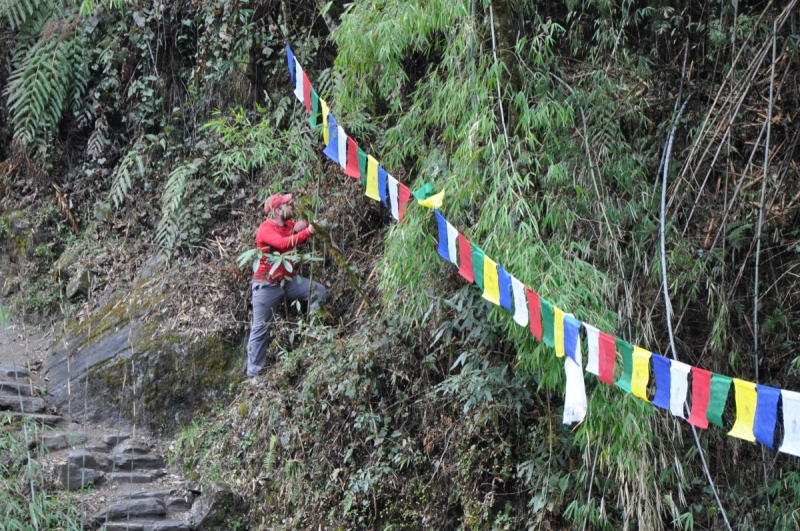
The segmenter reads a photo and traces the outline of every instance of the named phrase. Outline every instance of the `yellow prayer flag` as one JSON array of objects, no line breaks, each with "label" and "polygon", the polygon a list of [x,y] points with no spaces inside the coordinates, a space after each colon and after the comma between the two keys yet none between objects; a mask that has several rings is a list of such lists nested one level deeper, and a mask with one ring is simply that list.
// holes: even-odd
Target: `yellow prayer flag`
[{"label": "yellow prayer flag", "polygon": [[756,384],[746,381],[734,378],[736,410],[736,420],[731,430],[728,435],[752,442],[755,442],[755,437],[753,431],[753,427],[756,408],[757,398]]},{"label": "yellow prayer flag", "polygon": [[483,271],[484,279],[484,287],[483,298],[496,305],[500,305],[499,298],[499,281],[497,268],[497,264],[487,256],[484,255]]},{"label": "yellow prayer flag", "polygon": [[442,191],[423,200],[418,200],[418,203],[424,207],[437,209],[441,208],[445,194],[444,188]]},{"label": "yellow prayer flag", "polygon": [[647,395],[647,388],[649,380],[649,363],[652,353],[638,346],[634,346],[633,355],[633,369],[631,381],[631,390],[634,395],[644,400],[649,402]]},{"label": "yellow prayer flag", "polygon": [[324,99],[320,98],[319,99],[322,111],[323,129],[323,136],[324,144],[327,146],[329,142],[329,129],[328,116],[330,111],[328,106]]},{"label": "yellow prayer flag", "polygon": [[366,190],[365,195],[368,197],[377,201],[381,201],[378,188],[378,161],[373,156],[369,155],[368,158],[367,171]]},{"label": "yellow prayer flag", "polygon": [[565,312],[554,305],[553,307],[554,317],[554,341],[556,356],[560,358],[565,356],[564,333],[564,328],[563,323]]}]

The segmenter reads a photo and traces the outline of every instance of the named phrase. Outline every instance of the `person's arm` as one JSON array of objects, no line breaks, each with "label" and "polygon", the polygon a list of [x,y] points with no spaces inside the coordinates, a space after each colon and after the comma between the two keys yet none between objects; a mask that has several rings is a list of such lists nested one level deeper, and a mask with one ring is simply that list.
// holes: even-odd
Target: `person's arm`
[{"label": "person's arm", "polygon": [[294,223],[293,232],[297,233],[305,229],[309,226],[309,224],[306,220],[302,219],[301,219]]},{"label": "person's arm", "polygon": [[261,231],[260,238],[261,242],[266,246],[270,246],[276,250],[285,250],[283,252],[290,250],[309,239],[313,233],[309,227],[288,236],[284,236],[277,233],[272,227],[268,226]]}]

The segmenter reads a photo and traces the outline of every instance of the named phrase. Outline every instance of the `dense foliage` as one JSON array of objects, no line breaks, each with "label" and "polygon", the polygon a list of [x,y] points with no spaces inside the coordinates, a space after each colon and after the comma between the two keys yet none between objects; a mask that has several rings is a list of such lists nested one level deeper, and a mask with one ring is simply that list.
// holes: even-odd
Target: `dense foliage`
[{"label": "dense foliage", "polygon": [[[326,524],[365,528],[609,528],[720,528],[724,525],[688,428],[639,400],[589,380],[589,416],[573,430],[560,426],[564,372],[556,358],[500,309],[491,309],[435,255],[431,213],[411,207],[406,223],[393,225],[349,188],[335,187],[338,172],[320,159],[318,139],[292,97],[282,44],[288,42],[341,123],[397,177],[412,186],[430,182],[448,191],[443,214],[507,270],[577,317],[654,351],[669,353],[659,247],[660,178],[667,163],[666,269],[679,359],[720,373],[797,390],[800,243],[798,162],[798,2],[585,2],[368,0],[358,3],[261,0],[82,2],[0,0],[3,101],[0,114],[0,238],[13,233],[11,213],[22,210],[54,241],[33,254],[41,275],[66,248],[94,248],[92,241],[121,240],[141,254],[160,252],[189,261],[203,256],[212,231],[237,225],[243,202],[291,187],[314,194],[308,210],[324,217],[334,203],[361,201],[366,214],[353,223],[353,232],[369,222],[385,234],[385,247],[375,263],[356,272],[364,285],[378,279],[383,309],[354,324],[348,314],[361,314],[359,299],[342,300],[336,308],[339,328],[297,331],[305,341],[283,341],[283,358],[269,389],[183,436],[180,459],[206,476],[249,481],[252,523]],[[714,427],[699,440],[729,519],[740,529],[796,528],[800,477],[795,459],[727,437]],[[66,307],[48,280],[16,292],[18,306],[37,299],[39,311]],[[674,122],[677,133],[671,159],[664,152]],[[777,54],[771,82],[773,21]],[[734,413],[732,396],[724,417],[729,427]],[[756,289],[761,306],[753,323]]]}]

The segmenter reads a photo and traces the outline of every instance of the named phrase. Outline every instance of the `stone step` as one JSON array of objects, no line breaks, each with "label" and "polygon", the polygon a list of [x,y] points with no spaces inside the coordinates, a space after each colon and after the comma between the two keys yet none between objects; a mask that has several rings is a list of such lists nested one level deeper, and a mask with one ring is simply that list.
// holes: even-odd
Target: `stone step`
[{"label": "stone step", "polygon": [[153,531],[189,531],[189,527],[186,522],[175,520],[165,520],[161,521],[157,521],[153,523]]},{"label": "stone step", "polygon": [[75,450],[69,451],[67,457],[70,462],[80,467],[90,469],[96,469],[100,468],[95,457],[91,452],[84,449]]},{"label": "stone step", "polygon": [[98,471],[91,469],[83,468],[70,462],[56,464],[57,478],[62,488],[69,490],[75,490],[86,487],[90,485],[97,485],[103,481],[104,477],[103,472]]},{"label": "stone step", "polygon": [[98,523],[103,524],[107,521],[123,519],[134,519],[139,520],[143,517],[157,517],[166,515],[166,506],[162,501],[153,499],[147,499],[139,500],[135,499],[114,503],[93,515],[93,519]]},{"label": "stone step", "polygon": [[191,529],[185,522],[177,520],[161,520],[157,521],[129,521],[107,522],[104,526],[99,529],[102,531],[188,531]]},{"label": "stone step", "polygon": [[164,499],[169,497],[173,495],[176,491],[175,489],[159,489],[161,490],[144,491],[129,493],[124,495],[119,498],[124,499],[143,499],[147,498],[160,499]]},{"label": "stone step", "polygon": [[136,472],[112,472],[105,475],[108,481],[120,484],[127,483],[151,483],[156,479],[154,475],[148,473]]},{"label": "stone step", "polygon": [[123,441],[130,438],[130,434],[126,432],[120,432],[115,434],[105,434],[102,438],[103,443],[109,446],[115,446],[119,444]]},{"label": "stone step", "polygon": [[16,378],[26,378],[30,377],[29,372],[21,367],[4,366],[0,366],[0,376],[4,376],[8,379],[9,378],[13,379]]},{"label": "stone step", "polygon": [[21,394],[25,396],[32,396],[31,385],[27,382],[20,378],[20,381],[6,380],[0,380],[0,392],[13,395]]},{"label": "stone step", "polygon": [[144,440],[137,438],[133,439],[127,438],[115,445],[111,452],[113,455],[142,455],[150,453],[150,447]]},{"label": "stone step", "polygon": [[44,399],[36,397],[0,394],[0,410],[8,410],[21,412],[23,407],[25,413],[40,413],[46,410],[46,404]]},{"label": "stone step", "polygon": [[123,471],[132,471],[136,469],[162,469],[165,465],[163,458],[154,455],[128,454],[112,454],[109,455],[109,460],[114,463],[116,469]]},{"label": "stone step", "polygon": [[64,449],[68,447],[82,445],[86,440],[85,434],[72,432],[70,433],[48,433],[42,436],[39,440],[32,443],[49,452],[53,452]]},{"label": "stone step", "polygon": [[63,417],[56,415],[33,413],[22,413],[14,411],[16,412],[8,412],[15,421],[20,421],[24,419],[30,420],[37,424],[53,427],[63,420]]}]

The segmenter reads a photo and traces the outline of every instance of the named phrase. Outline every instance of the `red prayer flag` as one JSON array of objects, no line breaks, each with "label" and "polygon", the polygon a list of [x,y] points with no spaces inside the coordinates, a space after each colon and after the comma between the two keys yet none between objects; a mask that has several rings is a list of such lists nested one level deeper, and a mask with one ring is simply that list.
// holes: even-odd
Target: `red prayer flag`
[{"label": "red prayer flag", "polygon": [[308,79],[307,75],[305,71],[303,71],[303,97],[305,106],[309,115],[312,110],[311,93],[311,84]]},{"label": "red prayer flag", "polygon": [[411,196],[411,192],[409,188],[405,185],[401,183],[398,183],[398,197],[399,217],[401,222],[405,213],[406,207],[409,201]]},{"label": "red prayer flag", "polygon": [[526,286],[525,289],[527,296],[529,315],[529,325],[531,333],[540,341],[542,341],[542,328],[540,310],[540,306],[541,304],[539,295],[537,293]]},{"label": "red prayer flag", "polygon": [[613,386],[615,384],[614,379],[614,372],[616,360],[616,350],[615,352],[616,341],[615,337],[604,332],[600,331],[598,335],[598,374],[600,381]]},{"label": "red prayer flag", "polygon": [[359,167],[358,152],[358,145],[349,135],[347,138],[347,158],[346,167],[344,170],[345,174],[354,178],[360,178],[361,176]]},{"label": "red prayer flag", "polygon": [[712,375],[711,371],[700,369],[696,367],[692,367],[692,403],[690,417],[687,419],[689,423],[703,429],[708,429],[708,422],[706,414],[710,398],[710,384]]},{"label": "red prayer flag", "polygon": [[459,232],[458,237],[459,265],[459,273],[463,278],[472,283],[474,282],[474,278],[471,251],[471,243]]}]

